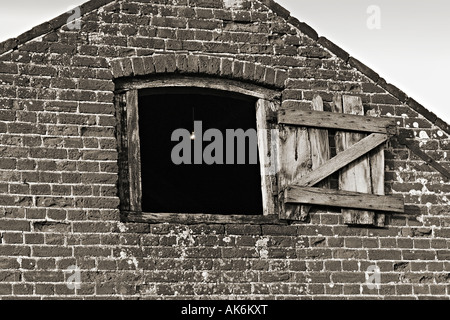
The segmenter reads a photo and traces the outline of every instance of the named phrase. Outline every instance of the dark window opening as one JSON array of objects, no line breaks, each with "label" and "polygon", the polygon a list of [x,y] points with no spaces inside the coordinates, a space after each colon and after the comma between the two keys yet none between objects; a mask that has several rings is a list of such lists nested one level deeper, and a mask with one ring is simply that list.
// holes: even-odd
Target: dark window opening
[{"label": "dark window opening", "polygon": [[[226,129],[256,130],[256,101],[243,95],[226,95],[216,90],[185,88],[183,89],[156,89],[141,90],[139,96],[139,117],[142,191],[142,212],[165,213],[190,213],[256,215],[263,213],[259,156],[256,164],[250,164],[249,142],[246,138],[246,164],[226,164]],[[194,140],[191,140],[192,164],[174,164],[171,157],[173,148],[181,142],[171,141],[172,133],[176,130],[182,128],[192,132],[194,120],[202,122],[202,132],[212,129],[218,129],[222,133],[224,146],[223,151],[224,164],[194,164]],[[202,150],[212,142],[204,141]],[[237,146],[235,142],[234,155],[236,160]]]}]

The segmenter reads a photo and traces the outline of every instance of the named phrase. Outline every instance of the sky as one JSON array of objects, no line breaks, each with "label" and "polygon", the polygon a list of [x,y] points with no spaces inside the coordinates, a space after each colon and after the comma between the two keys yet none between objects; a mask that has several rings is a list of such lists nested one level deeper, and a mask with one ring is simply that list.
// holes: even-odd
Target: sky
[{"label": "sky", "polygon": [[[316,30],[320,36],[324,36],[370,67],[382,77],[402,90],[444,120],[450,124],[450,109],[446,98],[450,83],[447,79],[450,72],[450,21],[448,17],[450,10],[450,1],[446,0],[324,0],[319,1],[305,0],[277,0],[278,3],[290,11],[291,15],[308,24]],[[53,18],[73,7],[82,4],[87,0],[0,0],[0,41],[15,37],[37,25]]]},{"label": "sky", "polygon": [[[447,97],[450,69],[450,1],[446,0],[368,0],[323,0],[319,1],[303,0],[278,0],[277,2],[290,11],[292,16],[308,24],[316,30],[320,36],[324,36],[375,71],[388,82],[393,84],[450,124],[450,107]],[[379,28],[373,28],[373,10],[368,10],[372,5],[379,8]]]}]

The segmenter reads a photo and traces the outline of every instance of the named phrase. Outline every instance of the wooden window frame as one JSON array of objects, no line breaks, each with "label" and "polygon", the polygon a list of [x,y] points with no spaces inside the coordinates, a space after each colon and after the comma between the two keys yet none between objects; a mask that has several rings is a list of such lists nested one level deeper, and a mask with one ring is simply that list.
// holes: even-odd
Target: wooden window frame
[{"label": "wooden window frame", "polygon": [[[278,141],[272,142],[271,129],[276,129],[278,125],[275,117],[280,107],[281,94],[277,91],[250,84],[227,79],[179,76],[163,76],[158,78],[144,79],[133,79],[116,83],[115,102],[117,121],[117,136],[119,147],[119,195],[121,202],[120,208],[122,220],[126,222],[198,224],[204,223],[235,224],[287,224],[287,221],[279,220],[278,209],[277,175],[266,161],[272,152],[271,145],[277,145]],[[139,90],[149,89],[151,88],[196,88],[220,90],[225,93],[237,93],[246,95],[257,99],[256,107],[256,115],[259,155],[261,170],[261,182],[263,205],[263,215],[232,215],[177,213],[161,213],[143,212],[141,206],[142,197],[140,151],[138,102]]]}]

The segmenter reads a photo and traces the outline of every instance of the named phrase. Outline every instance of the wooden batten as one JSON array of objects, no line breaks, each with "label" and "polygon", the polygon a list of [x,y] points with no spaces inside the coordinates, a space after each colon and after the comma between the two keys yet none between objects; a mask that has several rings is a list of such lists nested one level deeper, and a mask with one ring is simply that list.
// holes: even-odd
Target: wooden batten
[{"label": "wooden batten", "polygon": [[[363,132],[390,134],[395,133],[395,129],[396,125],[395,120],[387,118],[368,117],[361,114],[352,114],[338,113],[310,110],[304,110],[293,107],[282,107],[278,115],[278,122],[281,124],[309,127],[325,128],[343,130]],[[348,99],[355,98],[353,97],[349,97]]]},{"label": "wooden batten", "polygon": [[[287,203],[307,203],[313,205],[318,205],[348,208],[363,210],[404,213],[404,203],[402,197],[385,196],[348,191],[306,187],[294,186],[286,188],[284,202]],[[369,225],[373,223],[371,220],[367,220]],[[359,225],[364,223],[358,222]]]}]

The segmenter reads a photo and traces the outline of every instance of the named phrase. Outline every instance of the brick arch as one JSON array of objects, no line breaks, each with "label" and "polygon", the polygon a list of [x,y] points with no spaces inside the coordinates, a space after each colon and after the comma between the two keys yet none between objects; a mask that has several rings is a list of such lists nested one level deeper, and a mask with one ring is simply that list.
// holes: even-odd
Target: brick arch
[{"label": "brick arch", "polygon": [[158,74],[192,74],[212,76],[250,82],[260,85],[277,88],[278,89],[284,89],[288,75],[285,70],[268,66],[262,64],[239,60],[233,58],[204,55],[180,54],[156,54],[151,56],[137,57],[129,57],[112,60],[111,63],[112,74],[115,79],[126,77],[143,76]]}]

